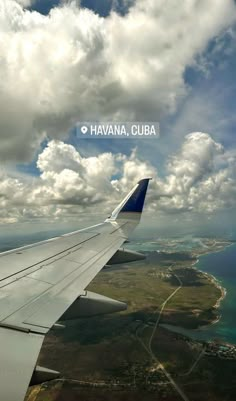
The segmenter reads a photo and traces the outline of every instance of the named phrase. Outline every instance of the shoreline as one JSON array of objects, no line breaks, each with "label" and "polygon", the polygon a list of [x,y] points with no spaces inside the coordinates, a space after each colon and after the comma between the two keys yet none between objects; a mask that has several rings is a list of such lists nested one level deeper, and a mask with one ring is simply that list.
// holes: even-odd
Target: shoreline
[{"label": "shoreline", "polygon": [[[195,267],[194,268],[195,262],[191,268],[198,271],[203,276],[212,284],[218,289],[220,290],[220,296],[212,307],[215,311],[218,311],[221,305],[221,303],[225,298],[227,294],[227,292],[226,288],[223,287],[217,279],[216,277],[209,273],[207,273]],[[221,315],[218,314],[215,318],[208,323],[203,325],[199,325],[196,329],[190,329],[193,330],[200,330],[207,327],[215,324],[219,322],[221,318]]]},{"label": "shoreline", "polygon": [[212,307],[215,309],[219,309],[221,305],[222,300],[223,301],[227,294],[227,292],[226,288],[222,286],[218,279],[216,277],[209,273],[207,273],[201,270],[199,270],[196,268],[199,272],[201,272],[203,276],[207,278],[210,282],[211,283],[219,290],[221,294],[219,298],[217,299],[215,304]]},{"label": "shoreline", "polygon": [[[225,298],[227,294],[227,289],[221,285],[220,281],[213,275],[197,268],[196,266],[199,261],[200,257],[208,254],[222,252],[226,247],[233,245],[232,244],[226,245],[223,249],[214,251],[207,252],[203,254],[197,255],[197,258],[195,262],[194,261],[191,267],[199,272],[206,278],[210,281],[210,283],[214,285],[220,292],[220,296],[216,301],[216,303],[211,307],[217,310],[220,308],[222,302]],[[209,325],[215,324],[220,321],[221,316],[220,316],[215,319],[215,320],[208,324],[211,324]]]},{"label": "shoreline", "polygon": [[[165,329],[184,336],[190,338],[194,341],[202,341],[206,342],[214,339],[214,335],[207,335],[208,329],[211,333],[211,330],[218,330],[210,327],[220,322],[223,316],[220,312],[221,305],[222,301],[226,298],[227,294],[227,288],[224,287],[219,279],[212,274],[202,270],[196,266],[199,261],[200,261],[200,257],[208,254],[222,252],[227,248],[235,244],[236,243],[226,244],[226,246],[220,250],[218,249],[215,251],[211,250],[203,254],[191,254],[196,260],[191,263],[190,269],[193,269],[198,272],[208,280],[213,285],[220,291],[220,295],[212,307],[213,314],[215,310],[215,315],[207,324],[201,325],[194,329],[185,329],[184,327],[172,325],[162,325]],[[229,339],[221,338],[221,344],[228,344],[230,345],[235,344],[235,341],[230,341]]]},{"label": "shoreline", "polygon": [[[190,262],[189,267],[185,268],[193,269],[199,273],[203,276],[213,285],[220,291],[220,295],[212,306],[212,310],[215,310],[216,314],[218,312],[218,316],[214,316],[214,318],[206,324],[198,327],[198,328],[192,330],[198,330],[215,324],[219,322],[222,316],[218,311],[219,310],[223,301],[227,295],[227,289],[221,284],[220,280],[210,273],[202,270],[195,265],[200,261],[200,257],[211,254],[222,252],[229,247],[236,245],[236,241],[227,240],[215,249],[212,249],[212,247],[206,246],[204,252],[197,252],[197,250],[187,251],[194,259],[194,261]],[[158,252],[173,253],[170,251],[166,251],[162,250]],[[153,241],[154,245],[157,242]]]}]

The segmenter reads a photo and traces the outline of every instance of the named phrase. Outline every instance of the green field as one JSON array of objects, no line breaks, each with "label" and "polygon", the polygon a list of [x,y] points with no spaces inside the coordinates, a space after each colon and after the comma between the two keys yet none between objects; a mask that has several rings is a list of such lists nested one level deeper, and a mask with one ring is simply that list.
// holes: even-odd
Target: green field
[{"label": "green field", "polygon": [[[191,267],[194,261],[191,255],[185,253],[162,255],[153,252],[146,255],[148,260],[110,269],[104,269],[89,286],[90,290],[128,303],[127,311],[120,313],[68,322],[65,330],[50,333],[46,338],[40,357],[39,364],[60,371],[65,381],[61,382],[48,383],[44,384],[38,394],[30,392],[27,401],[69,401],[80,400],[86,401],[91,399],[104,400],[137,400],[142,391],[146,394],[145,399],[149,400],[155,399],[153,394],[159,394],[159,399],[178,401],[179,397],[170,385],[166,386],[158,385],[165,380],[162,373],[155,368],[156,364],[147,349],[162,304],[180,285],[179,279],[183,285],[166,305],[161,316],[160,322],[181,325],[186,328],[207,324],[216,318],[216,312],[213,307],[220,295],[220,290],[204,275]],[[158,327],[153,336],[152,351],[172,374],[181,382],[188,383],[191,377],[186,378],[182,377],[190,368],[202,349],[202,344],[188,340],[181,336]],[[103,387],[97,387],[95,399],[94,383],[101,383],[109,389],[110,399]],[[211,361],[202,366],[208,371],[214,370]],[[197,379],[200,383],[204,380],[197,370]],[[216,394],[213,386],[212,394]]]}]

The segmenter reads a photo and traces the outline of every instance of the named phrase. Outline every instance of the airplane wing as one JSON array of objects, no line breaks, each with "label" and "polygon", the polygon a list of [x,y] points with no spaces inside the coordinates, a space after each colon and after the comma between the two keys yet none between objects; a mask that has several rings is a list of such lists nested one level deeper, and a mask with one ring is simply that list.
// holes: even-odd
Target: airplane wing
[{"label": "airplane wing", "polygon": [[25,396],[29,383],[38,383],[54,377],[59,373],[35,366],[45,336],[52,327],[57,325],[57,320],[64,320],[122,310],[126,308],[125,304],[94,293],[85,291],[87,286],[105,265],[141,259],[142,255],[134,252],[126,251],[120,248],[138,223],[142,212],[149,180],[149,178],[140,181],[119,205],[105,222],[94,226],[42,242],[5,252],[0,254],[0,401],[23,401]]}]

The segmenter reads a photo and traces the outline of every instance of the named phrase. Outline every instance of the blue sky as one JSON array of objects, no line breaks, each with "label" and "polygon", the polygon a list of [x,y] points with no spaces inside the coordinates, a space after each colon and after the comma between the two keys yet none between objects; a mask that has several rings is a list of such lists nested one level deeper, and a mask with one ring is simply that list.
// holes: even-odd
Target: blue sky
[{"label": "blue sky", "polygon": [[[231,119],[234,109],[234,105],[236,100],[235,81],[236,59],[236,54],[234,50],[235,44],[235,34],[234,27],[224,34],[221,39],[217,37],[210,40],[206,48],[202,54],[198,57],[206,60],[207,66],[207,71],[202,70],[196,62],[196,66],[187,66],[184,73],[184,80],[190,91],[189,95],[183,100],[183,104],[179,106],[175,113],[160,121],[162,129],[166,135],[173,130],[177,120],[180,121],[185,112],[184,108],[185,104],[191,102],[193,97],[199,98],[199,102],[207,94],[208,100],[215,112],[214,117],[214,122],[210,121],[206,125],[206,121],[201,121],[201,115],[197,117],[200,120],[192,122],[186,128],[186,132],[181,133],[184,135],[192,131],[208,131],[211,126],[215,128],[225,115],[229,118],[224,127],[224,133],[219,129],[213,133],[217,138],[222,140],[225,145],[230,147],[234,142],[235,122]],[[112,0],[82,0],[80,3],[82,8],[87,8],[104,17],[108,17],[112,9],[124,14],[128,11],[133,1],[126,1],[120,0],[115,2]],[[94,147],[92,142],[87,139],[79,144],[81,151],[87,153],[87,149],[91,148],[94,153],[96,148],[99,153],[101,150],[110,151],[117,147],[117,141],[100,141]],[[60,6],[60,0],[35,0],[30,8],[46,15],[55,7]],[[122,152],[129,153],[134,146],[132,141],[126,141],[125,146],[121,143],[118,147],[121,148]],[[71,142],[75,144],[72,129]]]},{"label": "blue sky", "polygon": [[[1,223],[16,223],[43,219],[50,213],[52,221],[64,220],[78,213],[86,213],[88,204],[97,205],[96,211],[107,213],[123,193],[130,188],[141,175],[152,174],[154,178],[147,203],[147,213],[152,213],[164,224],[169,218],[184,222],[188,228],[198,221],[225,221],[235,216],[235,199],[236,193],[235,170],[236,151],[234,106],[236,100],[235,81],[236,59],[235,45],[236,33],[236,6],[232,0],[220,1],[207,0],[198,7],[184,0],[180,7],[175,0],[164,4],[150,0],[149,5],[142,0],[131,1],[89,0],[62,3],[57,0],[37,0],[28,5],[28,10],[19,8],[27,0],[15,0],[5,8],[2,21],[8,45],[0,49],[8,63],[1,66],[3,107],[0,117],[0,126],[3,133],[1,155],[3,171],[0,187],[2,207]],[[76,135],[75,122],[90,121],[160,121],[160,139],[100,140],[79,139]]]},{"label": "blue sky", "polygon": [[[73,129],[70,131],[67,141],[78,147],[84,156],[95,155],[103,151],[119,151],[128,155],[136,145],[142,149],[143,157],[148,157],[150,161],[160,167],[166,155],[165,151],[166,147],[175,149],[182,135],[183,138],[187,133],[197,131],[210,132],[216,140],[220,140],[226,148],[230,148],[235,145],[235,122],[232,117],[236,100],[235,80],[236,60],[236,54],[234,50],[235,42],[235,37],[230,31],[225,33],[221,39],[220,47],[217,38],[210,40],[205,50],[199,57],[206,60],[207,67],[207,71],[202,70],[197,63],[196,66],[187,66],[183,76],[186,84],[189,88],[189,93],[180,104],[175,113],[160,120],[162,134],[164,138],[160,138],[161,145],[154,145],[154,155],[151,150],[153,146],[149,141],[142,140],[142,144],[136,143],[132,140],[118,143],[117,140],[100,140],[94,143],[94,140],[78,140]],[[112,0],[81,0],[81,6],[90,9],[102,16],[107,17],[114,6]],[[186,106],[193,101],[201,103],[202,99],[211,109],[210,120],[207,110],[202,114],[197,114],[195,119],[185,123]],[[59,5],[61,1],[55,0],[36,0],[30,8],[44,14],[48,14],[52,8]],[[35,166],[36,157],[29,165],[19,166],[19,168],[37,174],[37,170]],[[118,1],[116,5],[115,9],[123,14],[127,11],[128,7],[124,5],[124,1]],[[222,126],[222,119],[226,120]],[[164,150],[162,152],[162,141]],[[179,127],[177,132],[176,124]]]},{"label": "blue sky", "polygon": [[[88,8],[99,14],[99,15],[104,17],[108,16],[110,12],[114,7],[114,3],[116,4],[115,7],[116,11],[122,14],[125,14],[129,8],[129,4],[132,4],[132,0],[126,2],[123,0],[119,0],[115,2],[112,0],[81,0],[80,5],[84,7]],[[35,0],[30,9],[35,10],[45,15],[47,15],[53,7],[60,5],[60,0]]]}]

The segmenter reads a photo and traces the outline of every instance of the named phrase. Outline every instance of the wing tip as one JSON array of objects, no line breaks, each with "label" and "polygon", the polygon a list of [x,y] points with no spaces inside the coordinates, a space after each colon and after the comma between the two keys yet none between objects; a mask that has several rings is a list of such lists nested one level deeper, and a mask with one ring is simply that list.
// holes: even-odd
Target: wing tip
[{"label": "wing tip", "polygon": [[149,182],[152,178],[151,177],[147,177],[138,181],[136,185],[118,206],[113,212],[111,216],[108,220],[115,220],[120,217],[125,215],[124,214],[124,213],[141,215],[143,208],[145,200]]},{"label": "wing tip", "polygon": [[136,213],[142,213],[145,200],[148,186],[149,182],[151,178],[143,178],[138,182],[137,186],[131,194],[131,195],[127,200],[120,211],[120,213],[126,212],[131,213],[135,212]]}]

